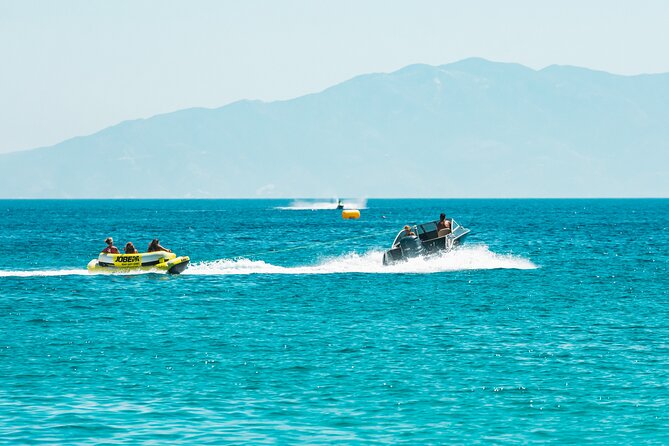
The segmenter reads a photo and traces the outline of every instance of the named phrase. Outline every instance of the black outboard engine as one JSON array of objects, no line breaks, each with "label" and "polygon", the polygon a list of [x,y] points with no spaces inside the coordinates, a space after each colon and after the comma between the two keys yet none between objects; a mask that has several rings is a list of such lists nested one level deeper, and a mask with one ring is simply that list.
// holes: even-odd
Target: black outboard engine
[{"label": "black outboard engine", "polygon": [[399,243],[402,253],[405,258],[416,257],[425,253],[425,249],[424,249],[420,240],[417,236],[413,235],[409,235],[402,238]]}]

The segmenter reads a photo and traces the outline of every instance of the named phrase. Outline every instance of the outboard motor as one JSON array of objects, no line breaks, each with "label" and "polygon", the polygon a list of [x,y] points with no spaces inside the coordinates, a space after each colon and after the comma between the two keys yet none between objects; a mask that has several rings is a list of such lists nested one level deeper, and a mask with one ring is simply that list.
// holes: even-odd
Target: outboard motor
[{"label": "outboard motor", "polygon": [[413,235],[402,237],[399,243],[403,256],[407,258],[412,257],[416,257],[425,253],[425,251],[419,238],[419,237]]}]

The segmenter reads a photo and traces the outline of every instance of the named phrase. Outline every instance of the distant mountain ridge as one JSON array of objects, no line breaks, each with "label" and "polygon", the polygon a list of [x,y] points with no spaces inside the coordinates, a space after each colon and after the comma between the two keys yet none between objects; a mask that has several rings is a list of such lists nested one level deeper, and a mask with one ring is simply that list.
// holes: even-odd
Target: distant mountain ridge
[{"label": "distant mountain ridge", "polygon": [[669,74],[622,76],[575,67],[552,66],[536,71],[521,65],[469,59],[443,66],[411,65],[395,72],[362,75],[315,94],[278,102],[240,101],[215,109],[188,109],[140,120],[126,121],[89,136],[73,138],[50,147],[0,155],[0,198],[219,197],[543,197],[669,197]]}]

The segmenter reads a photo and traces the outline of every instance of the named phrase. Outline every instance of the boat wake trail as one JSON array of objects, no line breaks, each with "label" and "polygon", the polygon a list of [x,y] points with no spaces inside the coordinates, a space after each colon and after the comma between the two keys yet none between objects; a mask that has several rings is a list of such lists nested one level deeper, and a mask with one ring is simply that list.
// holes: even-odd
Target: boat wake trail
[{"label": "boat wake trail", "polygon": [[68,276],[85,275],[89,275],[89,272],[85,269],[63,269],[61,270],[28,270],[16,271],[0,270],[0,277],[45,277]]},{"label": "boat wake trail", "polygon": [[[278,207],[274,209],[283,210],[332,210],[337,209],[337,200],[320,201],[316,200],[294,200],[288,206]],[[345,209],[366,209],[367,201],[366,199],[350,199],[342,201]]]},{"label": "boat wake trail", "polygon": [[315,265],[307,266],[285,267],[271,264],[261,260],[257,261],[243,258],[239,259],[223,259],[215,261],[192,264],[183,274],[192,275],[237,275],[260,274],[289,274],[293,275],[310,274],[330,274],[353,273],[386,274],[409,273],[433,273],[453,271],[497,269],[538,269],[536,265],[529,260],[518,256],[497,254],[489,250],[487,246],[480,245],[460,248],[450,252],[428,257],[413,258],[408,261],[386,266],[382,265],[383,251],[375,251],[362,254],[353,253],[338,257],[327,259]]},{"label": "boat wake trail", "polygon": [[[191,264],[181,275],[230,275],[275,274],[293,275],[318,274],[364,273],[373,274],[389,274],[408,273],[421,274],[469,270],[508,269],[528,270],[539,268],[533,262],[522,257],[506,254],[497,254],[491,251],[484,244],[459,248],[450,252],[427,257],[419,257],[387,266],[382,265],[383,251],[373,251],[362,254],[352,253],[333,258],[329,258],[313,265],[286,267],[272,264],[261,260],[239,259],[225,259]],[[96,274],[91,274],[85,269],[62,269],[60,270],[0,270],[0,277],[47,277],[70,276],[100,276]],[[150,274],[152,271],[122,271],[113,275],[137,275]]]},{"label": "boat wake trail", "polygon": [[166,275],[166,271],[154,270],[138,270],[116,271],[103,274],[90,273],[87,269],[62,269],[60,270],[0,270],[0,278],[5,277],[51,277],[74,276],[130,276],[152,274],[159,274]]}]

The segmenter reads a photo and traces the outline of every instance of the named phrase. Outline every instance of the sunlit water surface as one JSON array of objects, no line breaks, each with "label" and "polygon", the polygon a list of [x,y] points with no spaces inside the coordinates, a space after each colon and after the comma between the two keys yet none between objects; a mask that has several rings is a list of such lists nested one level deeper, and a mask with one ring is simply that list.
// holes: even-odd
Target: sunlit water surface
[{"label": "sunlit water surface", "polygon": [[[669,200],[372,200],[356,202],[362,210],[361,220],[344,220],[328,201],[207,200],[0,201],[0,442],[23,443],[347,443],[521,443],[533,441],[621,443],[669,443],[669,299],[668,292]],[[138,274],[90,275],[84,265],[100,251],[107,236],[143,247],[153,238],[194,262],[183,275]],[[442,210],[473,231],[458,251],[383,268],[381,256],[403,224],[436,219]]]}]

